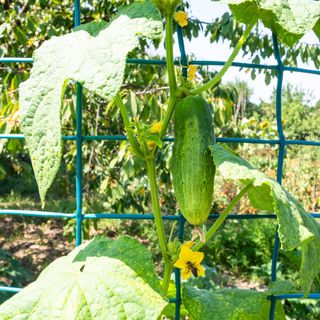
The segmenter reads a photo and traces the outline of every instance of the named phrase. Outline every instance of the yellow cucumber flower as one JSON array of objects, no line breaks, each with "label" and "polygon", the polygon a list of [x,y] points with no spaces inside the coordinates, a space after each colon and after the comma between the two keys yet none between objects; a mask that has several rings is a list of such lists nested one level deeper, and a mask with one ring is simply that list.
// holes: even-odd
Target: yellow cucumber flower
[{"label": "yellow cucumber flower", "polygon": [[270,124],[268,120],[264,120],[260,123],[259,127],[260,125],[260,129],[264,130],[268,129]]},{"label": "yellow cucumber flower", "polygon": [[151,140],[148,140],[147,142],[147,146],[151,149],[153,149],[155,146],[155,142]]},{"label": "yellow cucumber flower", "polygon": [[163,126],[163,122],[162,121],[158,121],[160,122],[153,123],[150,129],[150,131],[152,134],[159,133],[161,130]]},{"label": "yellow cucumber flower", "polygon": [[179,26],[184,27],[188,24],[188,14],[186,12],[182,11],[177,11],[174,16],[175,19],[179,25]]},{"label": "yellow cucumber flower", "polygon": [[194,80],[196,74],[197,68],[195,65],[189,65],[188,68],[188,80],[192,81],[193,80]]},{"label": "yellow cucumber flower", "polygon": [[195,252],[193,251],[188,247],[189,243],[188,244],[182,245],[180,252],[179,259],[175,262],[174,266],[181,269],[182,280],[183,279],[188,279],[191,275],[192,274],[196,277],[200,276],[204,276],[204,269],[200,264],[204,257],[204,253],[200,252]]},{"label": "yellow cucumber flower", "polygon": [[193,249],[192,248],[195,243],[194,241],[187,241],[183,243],[183,246],[187,246],[189,249]]}]

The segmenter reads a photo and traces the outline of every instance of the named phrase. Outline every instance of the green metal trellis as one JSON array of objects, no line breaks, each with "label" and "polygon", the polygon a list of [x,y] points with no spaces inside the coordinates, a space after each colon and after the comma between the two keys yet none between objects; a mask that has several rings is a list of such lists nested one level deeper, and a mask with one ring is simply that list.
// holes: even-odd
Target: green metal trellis
[{"label": "green metal trellis", "polygon": [[[125,140],[126,136],[105,135],[107,136],[82,136],[82,101],[83,97],[81,84],[76,83],[76,136],[64,136],[62,140],[71,140],[76,142],[76,213],[65,213],[41,211],[15,210],[0,210],[0,215],[16,215],[49,218],[67,218],[76,220],[76,246],[81,245],[82,221],[86,219],[118,219],[141,220],[153,220],[154,216],[150,214],[141,215],[131,214],[92,213],[84,214],[82,208],[82,144],[87,141],[98,141],[105,140],[118,141]],[[285,138],[282,126],[281,102],[283,75],[285,71],[295,72],[320,75],[320,70],[312,70],[308,69],[284,66],[280,55],[276,36],[273,34],[274,55],[277,61],[277,65],[268,65],[234,62],[233,67],[242,67],[254,69],[268,69],[277,71],[276,108],[276,118],[278,135],[278,139],[273,140],[267,139],[231,138],[217,138],[217,142],[234,143],[245,143],[279,145],[277,173],[277,181],[282,184],[283,165],[284,161],[285,149],[287,145],[299,145],[320,147],[320,141],[288,140]],[[174,63],[182,65],[182,74],[186,77],[187,68],[188,63],[185,51],[182,30],[179,26],[177,30],[181,60]],[[180,319],[181,292],[180,275],[180,270],[175,268],[176,297],[169,302],[176,304],[176,319]],[[271,303],[269,320],[273,320],[275,313],[275,304],[277,300],[303,297],[302,293],[294,294],[283,294],[270,297]],[[279,247],[279,242],[278,233],[276,232],[272,259],[271,276],[272,281],[276,281],[276,269]],[[276,219],[275,214],[267,214],[255,215],[245,214],[241,215],[231,214],[227,218],[240,220],[247,219]],[[166,220],[178,221],[178,237],[181,242],[183,240],[184,226],[185,221],[182,215],[170,215],[162,217]],[[154,60],[128,59],[126,63],[141,64],[165,65],[166,60]],[[74,0],[74,23],[75,27],[80,25],[80,0]],[[0,58],[0,63],[16,63],[21,62],[28,63],[32,63],[32,59],[28,58],[20,58]],[[224,65],[224,61],[190,61],[195,65],[213,65],[215,66]],[[24,139],[24,136],[20,134],[12,134],[6,135],[2,134],[0,139]],[[22,288],[6,287],[0,286],[0,291],[12,292],[13,293],[20,291]],[[320,299],[320,293],[313,293],[308,296],[309,299]],[[216,214],[213,214],[208,218],[214,220],[220,215]],[[316,218],[320,218],[320,213],[309,213]],[[173,141],[169,138],[165,138],[166,141]]]}]

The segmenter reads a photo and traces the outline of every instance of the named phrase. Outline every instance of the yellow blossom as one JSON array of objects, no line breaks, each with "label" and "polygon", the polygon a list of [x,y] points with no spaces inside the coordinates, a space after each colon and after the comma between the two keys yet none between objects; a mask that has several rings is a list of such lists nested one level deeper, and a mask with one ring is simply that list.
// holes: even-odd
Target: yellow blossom
[{"label": "yellow blossom", "polygon": [[259,126],[260,126],[260,129],[265,130],[269,128],[269,121],[265,119],[265,120],[262,121]]},{"label": "yellow blossom", "polygon": [[139,194],[143,196],[144,194],[145,196],[145,189],[146,188],[142,187],[139,192]]},{"label": "yellow blossom", "polygon": [[194,241],[187,241],[183,243],[183,246],[187,246],[189,249],[193,249],[192,248],[195,243]]},{"label": "yellow blossom", "polygon": [[161,130],[163,126],[163,122],[162,121],[158,121],[160,122],[153,123],[150,129],[150,131],[152,134],[159,133]]},{"label": "yellow blossom", "polygon": [[255,126],[257,123],[257,121],[255,117],[250,117],[248,120],[248,125]]},{"label": "yellow blossom", "polygon": [[152,150],[155,146],[155,142],[151,140],[148,140],[147,143],[148,148]]},{"label": "yellow blossom", "polygon": [[188,24],[188,14],[186,12],[182,11],[177,11],[174,16],[175,19],[179,25],[179,26],[184,27]]},{"label": "yellow blossom", "polygon": [[188,68],[188,80],[192,81],[195,77],[197,69],[198,68],[194,65],[189,65]]},{"label": "yellow blossom", "polygon": [[33,46],[34,42],[35,42],[35,38],[29,38],[26,43],[27,46],[29,47]]},{"label": "yellow blossom", "polygon": [[175,262],[174,266],[181,269],[182,280],[183,279],[188,279],[191,275],[192,274],[196,277],[200,276],[204,276],[204,269],[200,264],[204,257],[204,253],[200,252],[194,252],[188,247],[189,243],[188,245],[182,245],[180,252],[179,259]]}]

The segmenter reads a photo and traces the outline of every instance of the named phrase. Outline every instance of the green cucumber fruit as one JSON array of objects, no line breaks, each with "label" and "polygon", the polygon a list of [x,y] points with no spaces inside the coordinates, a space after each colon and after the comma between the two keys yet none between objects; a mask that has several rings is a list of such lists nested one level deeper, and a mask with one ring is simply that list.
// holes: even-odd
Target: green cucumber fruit
[{"label": "green cucumber fruit", "polygon": [[190,224],[197,225],[203,224],[207,219],[212,207],[214,182],[215,168],[209,148],[210,144],[214,143],[214,134],[212,122],[212,116],[208,105],[202,97],[198,96],[187,96],[177,103],[174,114],[174,132],[175,138],[171,163],[171,170],[173,181],[173,185],[179,208],[182,214]]}]

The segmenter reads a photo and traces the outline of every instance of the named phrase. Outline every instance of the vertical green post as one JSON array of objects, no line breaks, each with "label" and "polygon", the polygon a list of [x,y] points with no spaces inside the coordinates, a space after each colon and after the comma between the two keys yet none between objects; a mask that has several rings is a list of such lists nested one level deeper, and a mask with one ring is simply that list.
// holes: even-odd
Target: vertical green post
[{"label": "vertical green post", "polygon": [[[277,182],[281,184],[282,182],[283,169],[285,150],[285,138],[283,130],[282,121],[282,94],[283,72],[283,64],[282,62],[277,38],[274,33],[272,36],[274,51],[274,55],[277,61],[277,70],[278,72],[277,77],[276,100],[276,116],[277,128],[279,139],[278,165],[277,168]],[[272,256],[271,275],[271,280],[276,282],[277,274],[277,265],[279,249],[280,242],[279,244],[278,226],[277,228],[275,236],[273,252]],[[271,297],[271,304],[269,318],[270,320],[274,320],[275,316],[276,299],[273,297]]]},{"label": "vertical green post", "polygon": [[187,78],[188,72],[188,63],[186,54],[185,49],[183,34],[183,30],[182,29],[178,24],[177,29],[178,42],[180,53],[181,58],[182,74],[184,78]]},{"label": "vertical green post", "polygon": [[[187,61],[187,57],[186,55],[182,28],[178,25],[177,24],[177,29],[178,41],[180,53],[182,70],[182,74],[185,79],[187,78],[187,67],[188,69]],[[181,318],[181,305],[182,301],[181,294],[181,274],[180,269],[176,268],[174,270],[175,277],[176,297],[176,302],[175,319],[178,320]],[[181,213],[179,211],[178,230],[178,238],[180,242],[183,242],[184,226],[185,220]]]},{"label": "vertical green post", "polygon": [[[175,306],[175,320],[179,320],[181,316],[181,306],[182,302],[181,293],[181,274],[180,269],[176,268],[174,268],[175,282],[176,293]],[[180,242],[183,242],[184,230],[184,226],[185,220],[181,213],[179,211],[178,230],[178,238]]]}]

